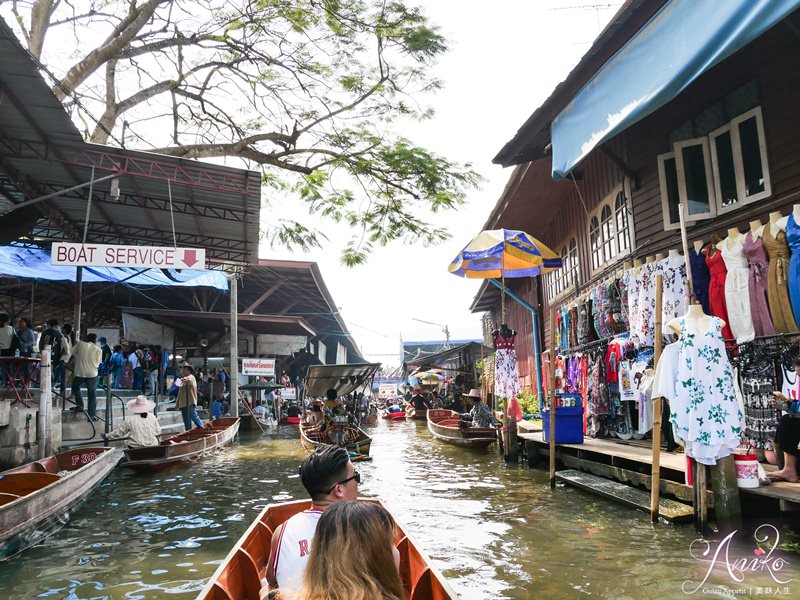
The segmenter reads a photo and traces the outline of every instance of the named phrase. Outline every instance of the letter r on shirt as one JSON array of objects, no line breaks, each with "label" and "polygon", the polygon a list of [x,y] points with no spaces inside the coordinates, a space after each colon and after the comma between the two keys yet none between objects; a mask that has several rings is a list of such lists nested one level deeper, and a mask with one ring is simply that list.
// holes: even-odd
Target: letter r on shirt
[{"label": "letter r on shirt", "polygon": [[306,539],[299,540],[300,557],[303,557],[309,554],[309,544],[307,539]]}]

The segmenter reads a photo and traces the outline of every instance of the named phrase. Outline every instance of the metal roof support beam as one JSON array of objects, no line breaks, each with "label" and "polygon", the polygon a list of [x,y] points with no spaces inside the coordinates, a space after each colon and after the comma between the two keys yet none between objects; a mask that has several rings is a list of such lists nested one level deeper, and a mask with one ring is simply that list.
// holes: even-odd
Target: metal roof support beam
[{"label": "metal roof support beam", "polygon": [[295,300],[287,305],[280,311],[276,314],[279,316],[283,316],[287,314],[291,310],[299,303],[299,300]]},{"label": "metal roof support beam", "polygon": [[284,284],[285,280],[280,280],[267,290],[257,299],[246,308],[242,312],[246,314],[253,314],[253,311],[257,309],[260,305],[274,293]]},{"label": "metal roof support beam", "polygon": [[40,196],[15,205],[7,210],[0,216],[4,216],[21,208],[42,202],[58,196],[64,195],[69,193],[103,181],[116,178],[118,175],[108,175],[64,189]]}]

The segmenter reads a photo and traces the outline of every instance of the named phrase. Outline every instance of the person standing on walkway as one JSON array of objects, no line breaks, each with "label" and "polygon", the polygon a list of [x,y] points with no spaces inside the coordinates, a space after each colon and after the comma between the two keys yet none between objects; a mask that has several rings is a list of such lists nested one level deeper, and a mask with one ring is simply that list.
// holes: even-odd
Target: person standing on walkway
[{"label": "person standing on walkway", "polygon": [[128,435],[127,448],[139,448],[160,445],[158,436],[161,432],[159,421],[151,411],[155,408],[155,403],[149,400],[142,394],[127,403],[128,409],[132,414],[126,418],[121,426],[107,434],[103,433],[101,438],[111,440]]},{"label": "person standing on walkway", "polygon": [[267,565],[267,580],[271,588],[279,587],[282,600],[289,600],[299,591],[306,565],[308,561],[317,524],[323,513],[334,504],[357,500],[358,488],[361,478],[349,458],[348,452],[343,448],[330,445],[325,445],[318,448],[305,459],[299,469],[301,482],[311,498],[310,508],[293,516],[278,527],[273,534],[270,555]]},{"label": "person standing on walkway", "polygon": [[107,337],[99,337],[98,340],[101,350],[101,365],[99,373],[102,377],[109,373],[109,364],[112,351],[110,347],[107,342]]},{"label": "person standing on walkway", "polygon": [[118,344],[114,346],[113,351],[109,359],[108,366],[110,372],[112,376],[112,389],[119,389],[121,385],[120,381],[122,376],[125,363],[125,359],[123,355],[121,345]]},{"label": "person standing on walkway", "polygon": [[75,359],[72,388],[77,410],[84,410],[83,401],[81,395],[81,385],[86,384],[88,396],[88,413],[90,421],[97,421],[96,412],[96,396],[98,369],[102,359],[102,350],[95,344],[97,337],[95,333],[89,333],[85,341],[77,341],[72,350]]},{"label": "person standing on walkway", "polygon": [[66,382],[63,363],[61,361],[61,356],[62,334],[59,325],[59,319],[51,318],[46,321],[46,327],[39,339],[39,352],[43,351],[45,346],[50,346],[51,350],[52,380],[54,385],[60,385],[61,389],[61,395],[65,397],[65,388]]},{"label": "person standing on walkway", "polygon": [[196,411],[197,399],[197,382],[193,373],[193,368],[190,364],[183,367],[183,375],[179,389],[175,407],[181,411],[186,431],[192,430],[192,423],[201,428],[203,427],[203,423]]},{"label": "person standing on walkway", "polygon": [[143,391],[143,379],[144,371],[142,362],[143,354],[141,350],[141,346],[135,345],[133,349],[130,353],[128,359],[132,371],[133,379],[131,386],[131,390]]}]

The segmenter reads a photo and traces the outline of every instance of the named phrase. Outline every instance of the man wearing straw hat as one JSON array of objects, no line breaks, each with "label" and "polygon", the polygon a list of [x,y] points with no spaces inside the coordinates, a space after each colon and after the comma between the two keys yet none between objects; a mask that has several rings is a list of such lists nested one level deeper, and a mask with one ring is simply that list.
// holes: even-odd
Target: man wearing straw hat
[{"label": "man wearing straw hat", "polygon": [[108,434],[102,433],[103,439],[112,439],[128,436],[127,444],[128,448],[138,448],[150,446],[157,446],[159,442],[158,436],[161,432],[160,424],[152,412],[155,405],[153,401],[148,400],[145,395],[140,395],[127,403],[128,409],[132,414],[125,419],[121,426]]},{"label": "man wearing straw hat", "polygon": [[[472,407],[469,413],[462,414],[462,418],[466,421],[471,421],[472,427],[476,427],[487,428],[495,426],[499,424],[488,407],[482,400],[480,392],[476,389],[471,389],[469,393],[462,397],[467,398]],[[470,424],[462,421],[462,425],[468,425]]]}]

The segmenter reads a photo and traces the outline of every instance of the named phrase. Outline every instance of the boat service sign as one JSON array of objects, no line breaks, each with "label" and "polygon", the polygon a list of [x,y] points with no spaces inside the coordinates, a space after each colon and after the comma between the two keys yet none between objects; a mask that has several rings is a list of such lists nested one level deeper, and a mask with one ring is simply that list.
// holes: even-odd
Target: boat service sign
[{"label": "boat service sign", "polygon": [[242,375],[273,377],[275,376],[275,359],[244,358],[242,361]]},{"label": "boat service sign", "polygon": [[286,387],[278,390],[279,395],[282,400],[294,400],[297,398],[296,389],[295,387]]},{"label": "boat service sign", "polygon": [[205,249],[169,247],[115,245],[84,243],[54,242],[52,246],[51,257],[51,265],[72,266],[131,267],[142,268],[185,269],[205,269]]}]

